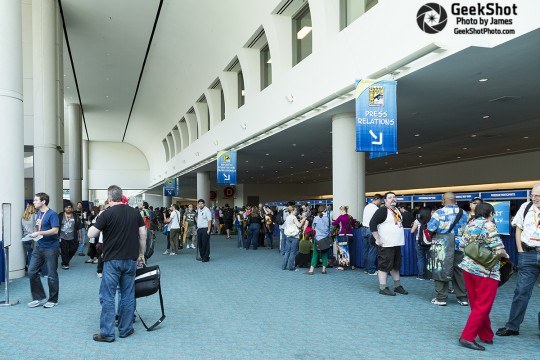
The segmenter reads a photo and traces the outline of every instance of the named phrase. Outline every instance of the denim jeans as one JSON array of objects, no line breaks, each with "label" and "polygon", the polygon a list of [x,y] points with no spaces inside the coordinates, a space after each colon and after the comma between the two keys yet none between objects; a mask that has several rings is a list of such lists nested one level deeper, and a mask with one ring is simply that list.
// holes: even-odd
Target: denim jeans
[{"label": "denim jeans", "polygon": [[[511,307],[509,319],[506,324],[506,328],[518,331],[520,326],[523,321],[528,304],[529,301],[536,282],[540,274],[540,252],[531,251],[527,252],[518,253],[518,278]],[[540,313],[539,315],[539,330],[540,328]]]},{"label": "denim jeans", "polygon": [[370,239],[372,234],[369,228],[365,227],[362,227],[363,249],[363,256],[364,268],[371,274],[375,273],[377,270],[376,266],[377,252],[376,246],[371,244]]},{"label": "denim jeans", "polygon": [[430,249],[429,247],[420,246],[417,242],[416,246],[417,256],[418,278],[425,278],[425,271]]},{"label": "denim jeans", "polygon": [[[122,337],[126,336],[133,326],[134,313],[135,309],[135,295],[134,288],[136,268],[136,260],[109,260],[103,263],[103,273],[99,293],[100,302],[102,307],[100,322],[100,332],[102,336],[109,338],[115,338],[115,315],[118,314],[118,323],[119,335]],[[119,288],[119,297],[118,312],[115,311],[115,297],[118,286]]]},{"label": "denim jeans", "polygon": [[253,246],[253,249],[256,250],[258,246],[258,239],[260,227],[260,223],[253,223],[249,225],[248,230],[248,235],[245,248],[248,249],[250,248],[250,245]]},{"label": "denim jeans", "polygon": [[77,253],[83,253],[85,242],[86,237],[87,233],[87,231],[83,226],[82,231],[82,238],[80,239],[80,243],[78,244]]},{"label": "denim jeans", "polygon": [[237,229],[237,246],[238,248],[242,248],[243,246],[243,228],[242,226],[238,226]]},{"label": "denim jeans", "polygon": [[285,254],[286,242],[286,237],[284,233],[284,229],[281,229],[280,227],[280,254],[283,256]]},{"label": "denim jeans", "polygon": [[32,256],[33,248],[33,241],[24,241],[23,244],[26,257],[26,263],[25,261],[26,267],[29,267],[30,261]]},{"label": "denim jeans", "polygon": [[40,277],[38,273],[44,264],[47,269],[49,296],[48,301],[56,303],[58,302],[59,287],[59,282],[57,270],[58,266],[59,248],[41,248],[37,247],[33,250],[28,271],[28,276],[30,280],[30,286],[32,298],[34,300],[41,300],[47,298]]},{"label": "denim jeans", "polygon": [[273,232],[265,232],[265,240],[268,239],[267,243],[268,243],[270,248],[273,248]]},{"label": "denim jeans", "polygon": [[298,252],[299,237],[293,237],[287,236],[285,243],[285,251],[282,258],[282,270],[287,270],[285,269],[294,270],[295,268],[295,258]]}]

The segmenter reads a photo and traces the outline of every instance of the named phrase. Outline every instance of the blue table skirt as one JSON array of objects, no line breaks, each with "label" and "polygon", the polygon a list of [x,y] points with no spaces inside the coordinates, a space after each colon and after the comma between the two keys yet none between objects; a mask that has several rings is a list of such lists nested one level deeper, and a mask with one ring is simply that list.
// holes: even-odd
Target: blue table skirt
[{"label": "blue table skirt", "polygon": [[[410,229],[404,229],[405,245],[401,247],[402,253],[402,265],[400,269],[400,274],[405,276],[410,275],[418,275],[415,233],[411,233]],[[364,267],[363,250],[364,249],[362,236],[361,235],[361,229],[354,229],[353,234],[354,242],[352,251],[355,251],[355,266],[360,267]],[[515,241],[515,229],[511,228],[511,235],[502,235],[501,238],[510,257],[511,261],[515,264],[517,264],[518,256]]]}]

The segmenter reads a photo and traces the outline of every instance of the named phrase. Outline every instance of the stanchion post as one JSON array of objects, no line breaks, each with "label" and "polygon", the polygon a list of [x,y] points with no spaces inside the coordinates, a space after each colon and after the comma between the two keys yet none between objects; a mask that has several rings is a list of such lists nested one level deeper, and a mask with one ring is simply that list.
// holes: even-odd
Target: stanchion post
[{"label": "stanchion post", "polygon": [[2,220],[2,237],[4,250],[5,266],[5,300],[0,302],[0,307],[6,307],[15,305],[19,304],[19,300],[10,301],[9,296],[9,248],[11,244],[11,203],[3,203],[1,216]]}]

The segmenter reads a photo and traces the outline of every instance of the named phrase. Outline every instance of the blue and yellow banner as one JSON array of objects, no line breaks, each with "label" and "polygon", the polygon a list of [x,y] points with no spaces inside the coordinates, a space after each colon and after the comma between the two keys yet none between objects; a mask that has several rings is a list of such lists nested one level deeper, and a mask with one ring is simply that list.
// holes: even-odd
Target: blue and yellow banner
[{"label": "blue and yellow banner", "polygon": [[370,159],[381,157],[397,153],[397,103],[396,92],[397,82],[389,80],[380,80],[365,79],[357,81],[355,94],[356,104],[356,151],[361,152],[370,152]]},{"label": "blue and yellow banner", "polygon": [[163,195],[166,196],[179,196],[179,183],[178,178],[166,178],[163,185]]},{"label": "blue and yellow banner", "polygon": [[219,151],[217,155],[217,183],[222,184],[235,185],[237,176],[237,151]]},{"label": "blue and yellow banner", "polygon": [[510,201],[501,201],[499,202],[488,202],[493,206],[495,211],[494,213],[493,220],[497,227],[498,231],[500,235],[510,235]]}]

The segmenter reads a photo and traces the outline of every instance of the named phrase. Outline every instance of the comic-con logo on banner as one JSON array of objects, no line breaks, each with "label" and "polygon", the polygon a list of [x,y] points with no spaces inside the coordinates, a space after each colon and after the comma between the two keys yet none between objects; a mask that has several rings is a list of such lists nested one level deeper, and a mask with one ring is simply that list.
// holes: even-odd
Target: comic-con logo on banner
[{"label": "comic-con logo on banner", "polygon": [[429,3],[422,6],[419,10],[417,14],[417,23],[421,30],[429,34],[435,34],[439,32],[444,29],[447,23],[447,14],[444,8],[438,4],[434,3]]},{"label": "comic-con logo on banner", "polygon": [[383,107],[384,105],[384,87],[382,86],[371,86],[369,89],[369,106]]}]

